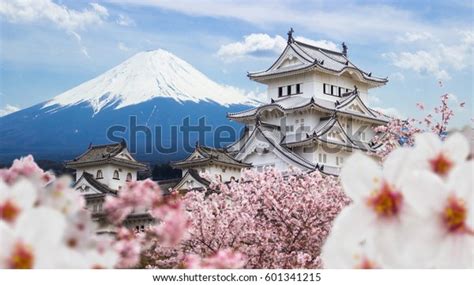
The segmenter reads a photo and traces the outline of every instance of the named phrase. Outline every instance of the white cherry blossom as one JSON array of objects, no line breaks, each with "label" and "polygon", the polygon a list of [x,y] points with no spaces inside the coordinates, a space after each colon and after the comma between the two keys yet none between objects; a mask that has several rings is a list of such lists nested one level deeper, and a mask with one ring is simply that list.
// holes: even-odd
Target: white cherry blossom
[{"label": "white cherry blossom", "polygon": [[1,180],[0,181],[0,221],[8,222],[9,223],[13,223],[22,212],[31,208],[32,208],[37,198],[37,191],[31,181],[24,179],[20,179],[12,185],[8,185]]},{"label": "white cherry blossom", "polygon": [[411,168],[414,170],[419,170],[423,169],[428,170],[442,177],[446,178],[451,170],[457,165],[464,162],[468,156],[470,151],[468,142],[461,133],[455,133],[451,135],[443,142],[440,140],[439,136],[429,132],[415,135],[415,147],[411,159]]},{"label": "white cherry blossom", "polygon": [[66,222],[63,216],[55,210],[43,207],[39,207],[22,212],[13,226],[0,221],[0,268],[22,269],[43,268],[64,268],[64,265],[59,261],[68,259],[65,257],[66,251],[61,241],[62,234],[66,226]]}]

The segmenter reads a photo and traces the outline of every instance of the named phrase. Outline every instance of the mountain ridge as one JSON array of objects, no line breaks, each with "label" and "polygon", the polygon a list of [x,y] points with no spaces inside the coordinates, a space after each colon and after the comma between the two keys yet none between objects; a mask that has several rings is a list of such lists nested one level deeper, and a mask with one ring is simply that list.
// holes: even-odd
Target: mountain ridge
[{"label": "mountain ridge", "polygon": [[87,102],[94,111],[94,115],[106,107],[115,104],[117,109],[144,102],[157,97],[171,98],[179,102],[191,101],[196,102],[214,102],[224,106],[235,104],[256,105],[259,101],[249,93],[232,86],[224,85],[214,82],[187,62],[167,51],[162,49],[140,52],[98,76],[60,94],[44,103],[43,108],[53,107],[49,112],[53,112],[64,107]]},{"label": "mountain ridge", "polygon": [[[60,94],[52,99],[18,111],[0,118],[0,162],[8,162],[23,155],[32,154],[39,159],[45,159],[61,161],[71,159],[85,150],[90,143],[97,144],[113,142],[107,131],[114,126],[125,127],[126,131],[121,134],[129,143],[132,139],[133,127],[130,118],[135,117],[137,125],[145,127],[151,131],[153,142],[139,133],[136,143],[134,155],[142,161],[164,162],[180,159],[187,155],[189,148],[185,145],[193,145],[197,142],[213,146],[225,146],[214,137],[216,130],[222,126],[230,127],[233,133],[232,137],[228,143],[237,138],[242,127],[226,118],[226,113],[243,110],[257,103],[255,99],[244,94],[241,90],[216,83],[187,63],[170,53],[163,50],[139,53],[113,68],[96,77]],[[211,127],[203,138],[193,135],[185,139],[183,133],[173,134],[173,128],[180,128],[187,118],[192,126],[197,126],[200,118],[205,118],[206,125]],[[152,153],[144,150],[147,143],[176,146],[172,153],[153,149]],[[160,134],[155,130],[156,126],[161,128]]]}]

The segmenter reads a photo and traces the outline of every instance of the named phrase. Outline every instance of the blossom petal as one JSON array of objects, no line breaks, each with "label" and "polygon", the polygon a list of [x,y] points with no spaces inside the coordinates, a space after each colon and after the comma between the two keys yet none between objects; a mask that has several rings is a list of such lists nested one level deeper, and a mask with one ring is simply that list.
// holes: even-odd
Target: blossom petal
[{"label": "blossom petal", "polygon": [[416,152],[424,154],[427,157],[431,156],[434,154],[438,153],[439,151],[442,147],[442,143],[438,136],[437,136],[433,133],[429,132],[425,132],[425,133],[416,134],[415,137],[415,144]]},{"label": "blossom petal", "polygon": [[322,252],[322,259],[326,268],[334,268],[351,269],[357,267],[360,261],[356,258],[368,257],[375,260],[375,252],[371,244],[365,243],[371,239],[374,228],[373,222],[374,222],[373,216],[364,205],[359,204],[357,205],[352,204],[344,209],[335,220],[329,237],[323,247]]},{"label": "blossom petal", "polygon": [[419,215],[425,217],[435,212],[440,212],[444,202],[448,196],[448,192],[446,190],[446,185],[440,177],[428,171],[414,171],[411,177],[407,179],[403,186],[402,191],[404,198],[404,204]]},{"label": "blossom petal", "polygon": [[447,187],[449,192],[453,194],[456,197],[463,199],[467,205],[468,211],[467,224],[474,228],[474,194],[473,179],[474,175],[473,170],[474,163],[471,159],[471,161],[467,161],[459,165],[452,170],[448,178]]},{"label": "blossom petal", "polygon": [[379,165],[371,158],[356,152],[355,154],[351,155],[345,163],[341,171],[341,182],[345,192],[354,202],[360,201],[370,194],[370,193],[381,181],[382,171]]},{"label": "blossom petal", "polygon": [[447,154],[449,158],[453,160],[458,163],[465,161],[469,153],[469,146],[468,142],[464,136],[460,133],[455,133],[448,137],[444,143],[442,148],[443,152]]},{"label": "blossom petal", "polygon": [[66,221],[64,216],[59,212],[50,208],[40,207],[31,209],[21,214],[18,218],[16,225],[16,232],[25,242],[37,245],[40,247],[51,244],[59,244],[63,237],[66,226]]},{"label": "blossom petal", "polygon": [[4,222],[0,220],[0,268],[6,268],[6,259],[8,258],[7,254],[8,255],[13,247],[13,246],[15,239],[14,233],[12,229],[9,225]]},{"label": "blossom petal", "polygon": [[398,148],[390,153],[390,154],[386,159],[384,163],[384,167],[383,171],[385,179],[392,184],[400,188],[406,178],[410,175],[412,170],[410,166],[410,157],[412,153],[409,149],[405,148]]},{"label": "blossom petal", "polygon": [[31,181],[25,179],[21,179],[15,183],[10,190],[10,195],[14,201],[22,210],[26,210],[32,207],[36,201],[37,197],[37,190]]},{"label": "blossom petal", "polygon": [[448,268],[457,269],[461,269],[474,268],[474,256],[473,252],[474,244],[474,238],[470,237],[468,238],[462,235],[452,236],[449,238],[444,239],[438,243],[438,253],[437,257],[433,260],[435,268],[450,269]]}]

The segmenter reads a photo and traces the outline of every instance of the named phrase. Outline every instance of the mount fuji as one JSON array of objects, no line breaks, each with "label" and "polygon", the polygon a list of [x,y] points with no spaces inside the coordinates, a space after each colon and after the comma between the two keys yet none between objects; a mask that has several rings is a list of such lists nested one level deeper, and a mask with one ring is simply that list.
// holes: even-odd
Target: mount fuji
[{"label": "mount fuji", "polygon": [[[91,144],[109,143],[121,136],[129,143],[134,142],[130,147],[138,159],[154,163],[183,158],[186,153],[186,145],[192,145],[196,142],[217,146],[222,146],[213,134],[219,127],[227,133],[227,143],[239,136],[240,126],[227,120],[226,114],[258,104],[258,99],[250,93],[246,94],[241,89],[216,83],[188,63],[167,51],[159,49],[153,51],[141,52],[93,79],[83,83],[47,101],[5,116],[0,118],[0,162],[6,162],[31,153],[38,159],[61,160],[70,159],[84,151]],[[199,138],[196,132],[185,138],[179,130],[187,120],[191,126],[198,125],[199,120],[204,120],[207,132]],[[164,150],[174,146],[175,150],[161,152],[155,145],[160,145]],[[117,129],[121,131],[111,139],[110,134]],[[133,131],[133,124],[139,127]]]}]

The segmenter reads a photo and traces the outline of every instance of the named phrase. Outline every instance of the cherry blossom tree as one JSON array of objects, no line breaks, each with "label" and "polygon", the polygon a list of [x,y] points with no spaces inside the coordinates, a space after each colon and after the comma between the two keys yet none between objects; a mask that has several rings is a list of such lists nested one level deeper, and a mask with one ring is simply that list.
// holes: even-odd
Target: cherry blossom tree
[{"label": "cherry blossom tree", "polygon": [[[423,132],[431,132],[443,139],[446,137],[449,125],[454,113],[453,108],[449,105],[450,94],[445,94],[440,97],[440,102],[438,106],[434,107],[432,111],[425,114],[422,119],[409,118],[407,119],[393,118],[385,125],[379,126],[375,128],[376,135],[372,140],[372,144],[380,146],[375,155],[383,159],[395,149],[401,146],[414,146],[414,135]],[[420,112],[424,112],[426,108],[423,103],[417,103],[417,106]],[[459,103],[460,108],[464,107],[465,103],[463,102]]]},{"label": "cherry blossom tree", "polygon": [[[319,268],[321,247],[327,236],[333,220],[349,200],[341,190],[336,177],[324,176],[319,172],[307,173],[292,171],[285,175],[273,169],[267,169],[264,173],[248,172],[237,182],[211,184],[211,188],[215,193],[191,192],[183,197],[191,222],[188,237],[175,248],[165,247],[156,242],[147,255],[148,267],[166,268],[185,267],[190,264],[206,264],[216,256],[224,256],[231,260],[237,251],[244,255],[246,262],[241,264],[246,268]],[[198,255],[205,260],[198,263],[192,259]],[[227,262],[234,265],[225,267],[230,268],[240,262]]]}]

